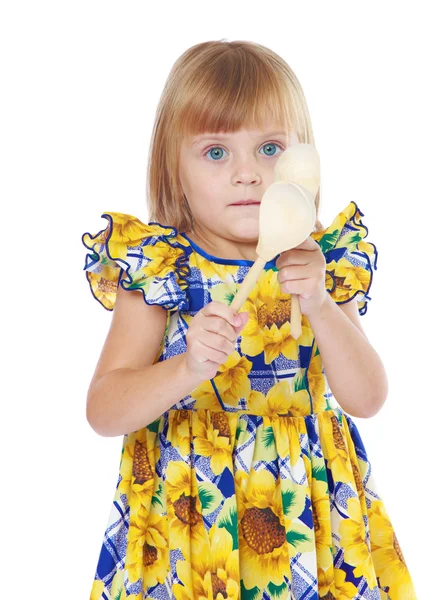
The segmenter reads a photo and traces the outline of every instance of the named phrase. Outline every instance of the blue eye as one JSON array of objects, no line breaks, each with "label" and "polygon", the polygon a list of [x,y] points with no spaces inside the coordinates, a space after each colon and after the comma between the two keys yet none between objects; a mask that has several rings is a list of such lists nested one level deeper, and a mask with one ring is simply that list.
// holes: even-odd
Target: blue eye
[{"label": "blue eye", "polygon": [[[278,145],[274,143],[268,143],[263,146],[265,148],[275,147],[273,146],[277,147]],[[275,150],[271,155],[267,154],[270,156],[274,156],[275,154]]]},{"label": "blue eye", "polygon": [[[209,149],[205,155],[206,157],[209,152],[216,152],[214,151],[221,153],[221,151],[225,151],[220,147],[218,147],[216,146]],[[217,155],[216,157],[217,159],[220,158],[220,154],[219,156]],[[212,157],[215,158],[215,156]]]},{"label": "blue eye", "polygon": [[[215,146],[211,148],[205,153],[205,156],[212,152],[216,152],[216,157],[214,153],[213,155],[211,156],[217,160],[222,157],[221,156],[221,152],[226,152],[222,148],[218,146]],[[282,150],[281,146],[275,143],[268,143],[261,147],[268,148],[270,149],[272,147],[273,152],[270,154],[266,154],[266,156],[274,156],[276,152],[273,148],[274,147],[280,147]]]}]

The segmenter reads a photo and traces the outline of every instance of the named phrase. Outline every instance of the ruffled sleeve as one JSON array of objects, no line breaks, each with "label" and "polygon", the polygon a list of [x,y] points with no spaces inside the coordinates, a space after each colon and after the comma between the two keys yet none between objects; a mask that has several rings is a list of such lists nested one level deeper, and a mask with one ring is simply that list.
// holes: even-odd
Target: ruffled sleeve
[{"label": "ruffled sleeve", "polygon": [[342,304],[356,298],[360,315],[364,315],[367,310],[368,303],[371,299],[369,292],[372,284],[374,272],[377,268],[377,258],[378,254],[376,246],[372,243],[363,240],[368,236],[368,229],[362,222],[363,214],[355,203],[351,202],[334,220],[329,227],[321,231],[312,233],[312,237],[318,242],[325,257],[326,263],[326,288],[336,303]]},{"label": "ruffled sleeve", "polygon": [[113,310],[119,285],[127,290],[141,290],[146,304],[158,304],[167,310],[184,310],[189,306],[187,277],[190,273],[185,245],[178,238],[178,232],[175,228],[164,226],[154,222],[145,224],[134,216],[117,212],[111,212],[100,215],[108,221],[106,228],[94,234],[86,233],[82,234],[82,242],[89,251],[86,256],[84,269],[93,296],[108,310]]}]

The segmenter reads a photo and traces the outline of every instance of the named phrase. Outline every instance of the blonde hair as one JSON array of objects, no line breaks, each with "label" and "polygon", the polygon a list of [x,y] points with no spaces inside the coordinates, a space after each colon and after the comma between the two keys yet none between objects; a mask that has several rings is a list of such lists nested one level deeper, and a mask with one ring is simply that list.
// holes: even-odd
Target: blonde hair
[{"label": "blonde hair", "polygon": [[[179,180],[179,154],[183,135],[196,135],[207,132],[234,132],[244,127],[262,129],[268,117],[285,128],[287,132],[295,131],[299,141],[314,144],[313,132],[304,94],[298,80],[289,65],[273,51],[257,43],[246,41],[228,41],[221,40],[200,43],[186,50],[174,63],[163,90],[156,112],[149,152],[147,172],[147,203],[151,221],[177,228],[181,233],[193,229],[193,218]],[[324,228],[318,219],[320,199],[320,189],[315,197],[316,215],[315,232]]]}]

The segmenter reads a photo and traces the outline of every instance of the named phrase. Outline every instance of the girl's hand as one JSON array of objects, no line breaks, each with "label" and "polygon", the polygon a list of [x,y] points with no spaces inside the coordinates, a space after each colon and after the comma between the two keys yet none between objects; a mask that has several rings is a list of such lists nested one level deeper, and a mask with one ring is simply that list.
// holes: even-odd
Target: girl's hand
[{"label": "girl's hand", "polygon": [[319,245],[310,235],[305,241],[298,246],[282,253],[276,261],[276,265],[279,270],[278,279],[282,292],[292,294],[298,294],[301,312],[309,318],[314,315],[318,315],[328,295],[325,284],[326,261]]},{"label": "girl's hand", "polygon": [[[204,380],[214,378],[219,368],[235,350],[235,344],[240,332],[247,322],[249,313],[237,313],[224,303],[217,301],[212,301],[196,313],[186,333],[186,339],[187,349],[185,354],[186,366],[190,372],[199,376]],[[239,317],[239,325],[235,324],[235,316]]]}]

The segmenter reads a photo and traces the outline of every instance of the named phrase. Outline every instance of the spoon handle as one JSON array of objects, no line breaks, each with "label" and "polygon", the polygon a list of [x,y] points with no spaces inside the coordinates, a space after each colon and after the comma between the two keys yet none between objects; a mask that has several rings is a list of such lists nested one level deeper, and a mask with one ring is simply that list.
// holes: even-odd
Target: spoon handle
[{"label": "spoon handle", "polygon": [[298,295],[296,294],[291,294],[291,315],[290,326],[291,334],[294,339],[298,339],[302,333],[301,316],[301,312]]},{"label": "spoon handle", "polygon": [[230,305],[234,310],[237,313],[247,298],[251,290],[254,286],[263,268],[267,261],[259,257],[257,259],[250,269],[234,297]]}]

